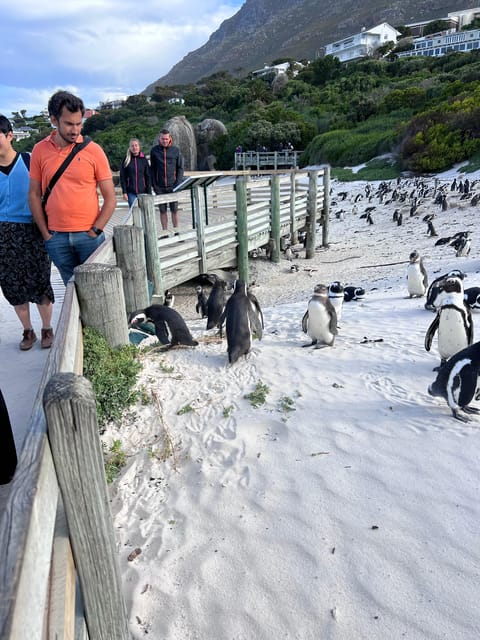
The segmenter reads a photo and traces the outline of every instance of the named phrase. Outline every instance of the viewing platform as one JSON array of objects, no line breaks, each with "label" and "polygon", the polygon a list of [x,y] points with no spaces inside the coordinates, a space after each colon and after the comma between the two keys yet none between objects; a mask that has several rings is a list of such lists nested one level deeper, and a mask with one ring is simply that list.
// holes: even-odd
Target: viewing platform
[{"label": "viewing platform", "polygon": [[255,151],[235,152],[235,170],[246,169],[266,170],[271,169],[275,170],[280,169],[294,169],[298,168],[298,162],[300,157],[303,152],[295,150],[285,150],[281,151],[275,151],[259,152]]}]

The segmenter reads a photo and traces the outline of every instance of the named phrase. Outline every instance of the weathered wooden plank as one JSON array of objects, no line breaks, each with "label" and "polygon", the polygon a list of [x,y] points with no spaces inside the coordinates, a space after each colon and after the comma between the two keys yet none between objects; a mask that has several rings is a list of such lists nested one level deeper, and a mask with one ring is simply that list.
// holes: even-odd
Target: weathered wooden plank
[{"label": "weathered wooden plank", "polygon": [[[58,495],[58,486],[50,451],[45,434],[41,435],[40,450],[30,465],[26,463],[25,456],[32,457],[33,449],[26,452],[27,442],[24,448],[13,484],[13,500],[2,520],[6,516],[9,522],[10,529],[8,538],[2,534],[2,540],[12,539],[12,544],[8,544],[8,550],[12,555],[4,565],[2,558],[2,577],[11,574],[14,591],[8,594],[2,585],[2,595],[1,602],[2,612],[0,636],[3,640],[41,640],[43,631],[48,589],[48,583],[55,518]],[[26,475],[37,470],[38,474],[31,489],[33,496],[25,495],[24,488],[31,483]],[[18,529],[22,526],[26,526],[26,532]],[[27,518],[23,518],[19,511],[23,511]]]},{"label": "weathered wooden plank", "polygon": [[89,635],[96,640],[127,640],[129,636],[126,611],[117,559],[115,540],[97,421],[95,399],[90,382],[85,378],[72,373],[60,373],[52,377],[46,385],[44,395],[44,408],[48,426],[49,439],[59,484],[61,488],[72,546],[74,551],[82,592]]},{"label": "weathered wooden plank", "polygon": [[53,545],[50,578],[51,590],[50,588],[46,640],[74,640],[75,624],[75,608],[76,574],[63,503],[60,498],[58,502]]}]

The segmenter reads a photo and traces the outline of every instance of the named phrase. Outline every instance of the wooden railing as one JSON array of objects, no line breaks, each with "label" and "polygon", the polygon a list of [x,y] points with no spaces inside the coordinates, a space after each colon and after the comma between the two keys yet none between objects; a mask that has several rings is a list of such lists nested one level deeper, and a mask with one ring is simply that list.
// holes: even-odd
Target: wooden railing
[{"label": "wooden railing", "polygon": [[299,165],[299,161],[302,151],[290,150],[285,150],[281,151],[258,151],[235,152],[235,169],[255,169],[260,170],[271,169],[275,170],[280,169],[296,169]]},{"label": "wooden railing", "polygon": [[[116,548],[110,514],[92,391],[89,383],[83,376],[83,325],[90,314],[82,306],[81,276],[90,267],[118,271],[122,288],[122,269],[128,269],[128,260],[119,259],[111,237],[92,255],[87,264],[77,268],[76,281],[68,283],[53,345],[38,390],[24,446],[0,516],[0,640],[125,640],[129,637],[127,617],[116,559]],[[164,288],[171,287],[199,274],[225,266],[237,266],[242,278],[248,275],[248,252],[268,242],[273,242],[272,260],[280,260],[280,238],[287,233],[293,236],[304,226],[309,230],[310,245],[314,244],[316,222],[320,219],[323,224],[322,243],[328,242],[329,169],[253,180],[242,174],[229,186],[212,186],[203,194],[179,194],[185,205],[192,203],[193,229],[181,230],[180,236],[157,239],[154,205],[170,196],[143,196],[132,209],[130,218],[119,222],[141,226],[146,245],[145,274],[139,279],[153,282],[155,296],[161,297]],[[126,324],[126,312],[134,294],[125,287],[115,298],[121,332]],[[100,308],[106,308],[101,294],[95,294]]]}]

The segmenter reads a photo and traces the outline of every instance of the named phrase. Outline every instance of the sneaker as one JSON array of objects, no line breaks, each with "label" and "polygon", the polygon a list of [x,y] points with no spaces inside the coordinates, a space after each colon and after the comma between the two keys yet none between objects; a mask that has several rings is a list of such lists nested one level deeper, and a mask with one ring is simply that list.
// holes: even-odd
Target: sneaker
[{"label": "sneaker", "polygon": [[31,349],[33,345],[37,340],[37,338],[33,329],[26,329],[23,333],[23,338],[19,346],[21,350],[25,351]]},{"label": "sneaker", "polygon": [[44,329],[42,327],[41,334],[41,348],[44,349],[49,348],[52,346],[54,337],[53,330],[52,328]]}]

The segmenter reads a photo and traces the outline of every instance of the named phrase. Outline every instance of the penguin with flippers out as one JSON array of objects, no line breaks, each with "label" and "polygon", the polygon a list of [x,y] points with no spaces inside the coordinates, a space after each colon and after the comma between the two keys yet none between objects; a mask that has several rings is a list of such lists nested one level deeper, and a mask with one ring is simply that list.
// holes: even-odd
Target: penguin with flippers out
[{"label": "penguin with flippers out", "polygon": [[410,253],[409,260],[409,264],[407,268],[407,286],[409,297],[423,297],[427,291],[428,285],[428,276],[420,254],[415,250]]},{"label": "penguin with flippers out", "polygon": [[480,342],[477,342],[458,352],[440,367],[435,381],[427,388],[430,395],[444,398],[451,410],[454,417],[463,422],[470,422],[469,418],[459,412],[478,414],[479,410],[468,405],[474,398],[478,400],[478,393],[475,397],[480,369]]},{"label": "penguin with flippers out", "polygon": [[463,282],[461,278],[456,277],[448,277],[442,285],[443,293],[440,306],[433,321],[428,328],[425,337],[425,350],[430,351],[434,335],[438,331],[438,349],[442,365],[457,352],[472,344],[473,340],[473,323],[470,309],[464,299]]},{"label": "penguin with flippers out", "polygon": [[242,355],[246,355],[250,352],[252,343],[252,335],[254,334],[261,340],[263,328],[263,318],[258,301],[253,294],[248,294],[246,285],[243,280],[239,279],[233,283],[233,292],[226,304],[220,319],[219,325],[221,331],[224,321],[226,332],[228,358],[230,365],[234,364]]},{"label": "penguin with flippers out", "polygon": [[311,343],[303,345],[304,347],[313,346],[320,348],[326,346],[333,346],[336,336],[338,332],[336,311],[328,297],[328,287],[324,284],[317,284],[314,289],[312,298],[309,300],[307,310],[302,319],[302,329],[311,339]]}]

